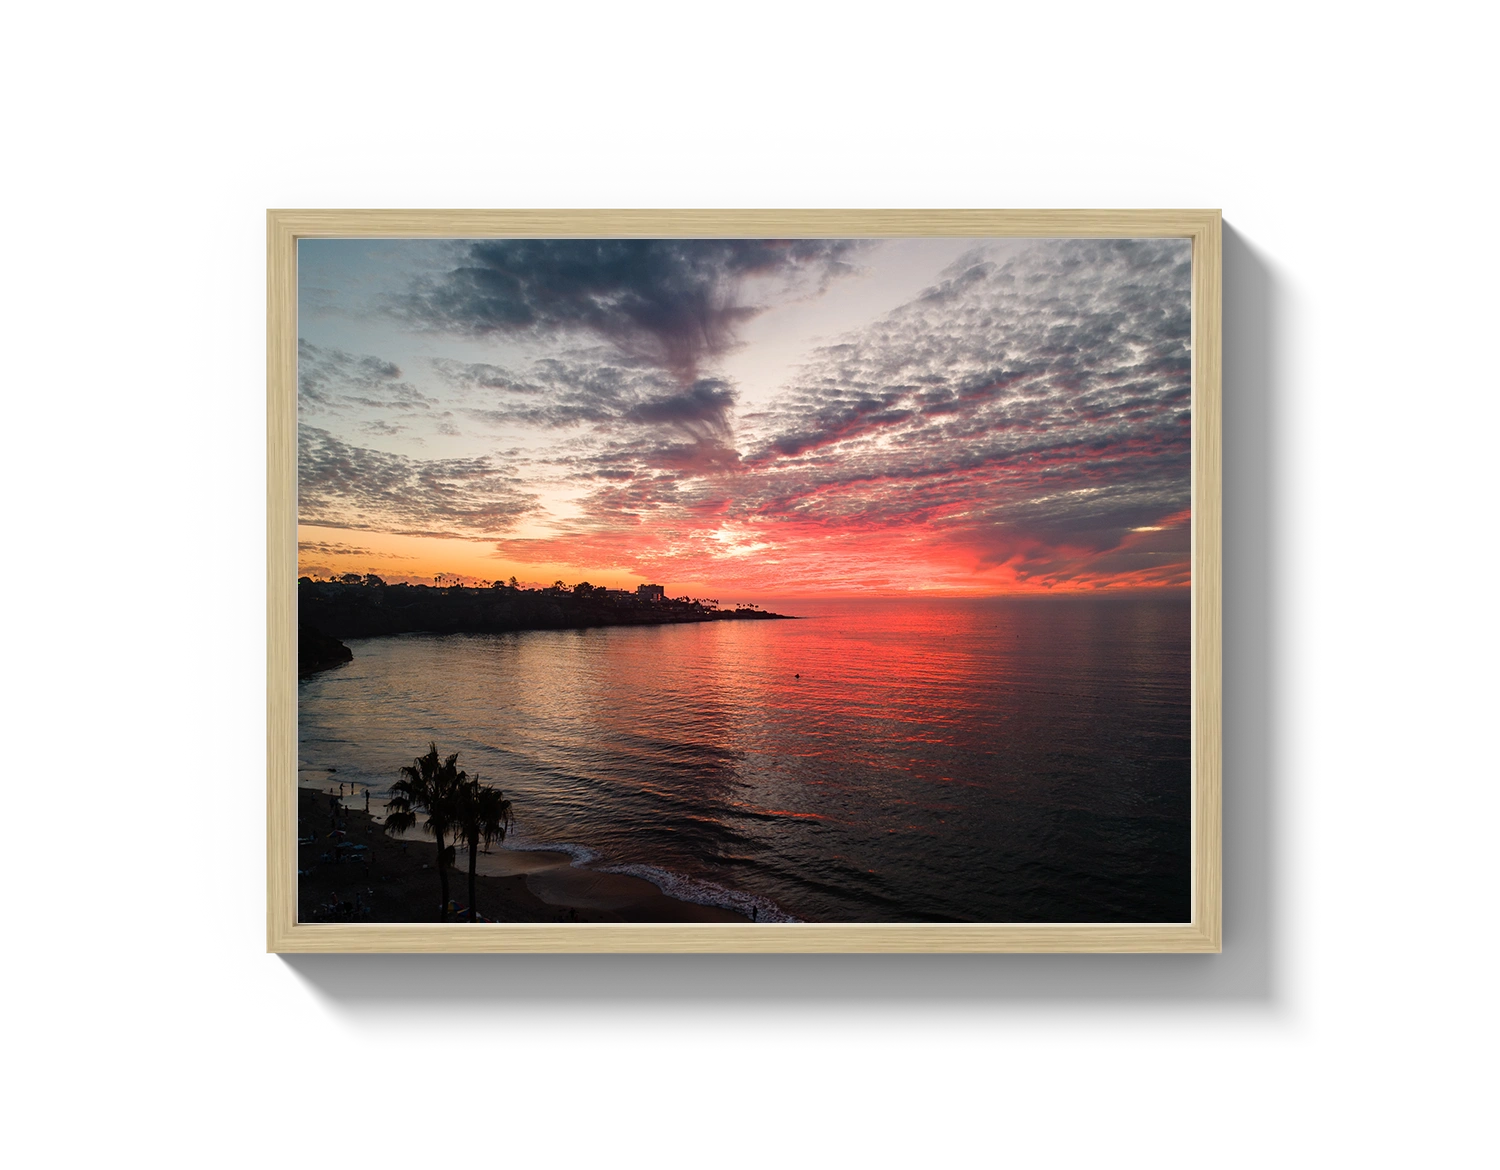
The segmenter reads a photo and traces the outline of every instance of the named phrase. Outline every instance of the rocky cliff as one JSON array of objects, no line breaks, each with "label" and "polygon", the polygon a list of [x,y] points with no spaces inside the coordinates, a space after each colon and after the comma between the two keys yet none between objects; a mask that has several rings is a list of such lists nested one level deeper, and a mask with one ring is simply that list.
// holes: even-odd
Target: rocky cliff
[{"label": "rocky cliff", "polygon": [[340,641],[307,624],[299,624],[298,637],[298,677],[339,666],[353,659],[352,651]]}]

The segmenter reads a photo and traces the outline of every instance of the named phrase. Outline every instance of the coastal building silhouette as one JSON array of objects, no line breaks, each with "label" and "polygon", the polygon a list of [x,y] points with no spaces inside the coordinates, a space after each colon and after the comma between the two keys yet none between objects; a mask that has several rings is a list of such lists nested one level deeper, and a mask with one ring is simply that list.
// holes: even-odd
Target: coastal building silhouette
[{"label": "coastal building silhouette", "polygon": [[659,602],[665,599],[665,591],[664,586],[657,584],[643,584],[638,586],[636,592],[639,597],[649,602]]}]

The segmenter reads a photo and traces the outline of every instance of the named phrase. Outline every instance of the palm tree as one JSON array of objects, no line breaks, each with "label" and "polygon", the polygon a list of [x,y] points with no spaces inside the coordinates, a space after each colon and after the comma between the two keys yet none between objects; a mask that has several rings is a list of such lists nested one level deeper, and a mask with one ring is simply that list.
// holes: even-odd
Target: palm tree
[{"label": "palm tree", "polygon": [[454,846],[447,841],[452,838],[460,791],[467,785],[467,775],[456,767],[458,753],[441,759],[434,743],[429,743],[429,753],[415,759],[412,765],[401,768],[401,778],[392,788],[391,799],[386,802],[388,813],[384,828],[388,834],[400,834],[415,826],[418,812],[426,814],[425,831],[436,839],[438,871],[441,891],[440,920],[446,918],[449,900],[448,867],[454,856]]},{"label": "palm tree", "polygon": [[460,785],[455,818],[455,841],[464,840],[468,849],[468,917],[470,922],[476,921],[476,875],[477,853],[480,843],[486,846],[502,841],[512,825],[512,805],[500,790],[480,783],[477,778]]}]

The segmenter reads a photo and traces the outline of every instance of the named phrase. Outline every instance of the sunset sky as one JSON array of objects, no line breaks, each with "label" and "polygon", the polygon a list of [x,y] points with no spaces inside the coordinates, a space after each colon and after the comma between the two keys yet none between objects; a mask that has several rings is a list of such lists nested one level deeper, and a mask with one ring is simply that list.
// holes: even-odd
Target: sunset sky
[{"label": "sunset sky", "polygon": [[299,553],[301,573],[374,572],[388,580],[431,580],[435,574],[632,587],[646,581],[725,602],[819,593],[984,593],[1187,585],[1189,578],[1189,242],[1176,240],[656,240],[302,241],[299,250]]}]

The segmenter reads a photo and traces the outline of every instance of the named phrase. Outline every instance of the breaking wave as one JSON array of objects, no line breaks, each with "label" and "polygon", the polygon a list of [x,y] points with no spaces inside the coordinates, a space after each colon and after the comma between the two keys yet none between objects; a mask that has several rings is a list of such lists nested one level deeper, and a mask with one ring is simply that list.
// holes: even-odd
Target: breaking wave
[{"label": "breaking wave", "polygon": [[599,872],[624,874],[642,878],[657,886],[665,894],[678,900],[730,910],[758,922],[790,923],[800,921],[788,914],[771,899],[721,886],[715,883],[665,870],[655,866],[638,864],[620,864],[597,867]]}]

